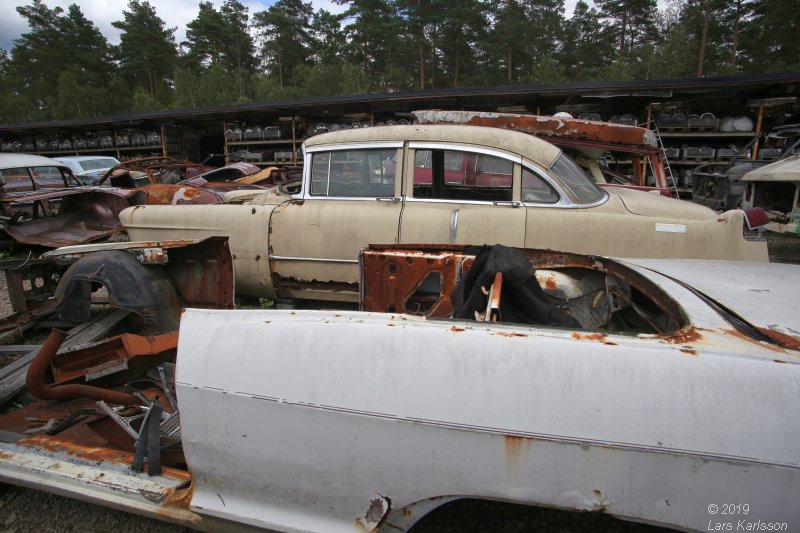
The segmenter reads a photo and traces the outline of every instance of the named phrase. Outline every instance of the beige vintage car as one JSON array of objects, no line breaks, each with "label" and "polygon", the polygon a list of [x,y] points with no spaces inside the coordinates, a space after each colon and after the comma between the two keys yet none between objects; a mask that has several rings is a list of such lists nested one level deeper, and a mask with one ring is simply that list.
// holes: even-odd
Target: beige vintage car
[{"label": "beige vintage car", "polygon": [[124,211],[120,217],[133,242],[229,236],[235,264],[237,293],[246,295],[358,301],[359,251],[369,244],[388,243],[419,244],[496,244],[620,257],[685,258],[767,261],[766,242],[745,239],[745,218],[739,209],[720,214],[700,205],[633,190],[597,188],[574,162],[554,145],[526,134],[500,129],[469,126],[413,125],[356,129],[319,135],[306,140],[302,187],[295,195],[275,190],[266,193],[238,192],[226,194],[227,205],[199,206],[138,206]]}]

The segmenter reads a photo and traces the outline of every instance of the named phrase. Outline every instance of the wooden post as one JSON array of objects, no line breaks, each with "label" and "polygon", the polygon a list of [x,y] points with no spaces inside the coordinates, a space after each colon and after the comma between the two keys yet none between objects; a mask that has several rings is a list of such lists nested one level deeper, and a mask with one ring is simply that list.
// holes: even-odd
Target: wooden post
[{"label": "wooden post", "polygon": [[224,148],[224,156],[226,165],[230,163],[229,158],[229,149],[227,135],[227,124],[224,120],[222,123],[223,130]]},{"label": "wooden post", "polygon": [[756,161],[759,148],[759,139],[761,131],[764,109],[764,105],[760,105],[759,110],[755,132],[756,136],[756,140],[753,146],[753,150],[751,159]]},{"label": "wooden post", "polygon": [[117,159],[120,160],[121,156],[117,140],[116,131],[117,130],[112,130],[113,147],[114,147],[116,154]]},{"label": "wooden post", "polygon": [[293,115],[291,122],[292,128],[292,160],[293,164],[297,165],[296,152],[296,135],[295,122],[295,118]]},{"label": "wooden post", "polygon": [[166,140],[165,133],[165,126],[163,125],[161,126],[160,127],[161,141],[162,153],[162,157],[166,158],[167,156]]}]

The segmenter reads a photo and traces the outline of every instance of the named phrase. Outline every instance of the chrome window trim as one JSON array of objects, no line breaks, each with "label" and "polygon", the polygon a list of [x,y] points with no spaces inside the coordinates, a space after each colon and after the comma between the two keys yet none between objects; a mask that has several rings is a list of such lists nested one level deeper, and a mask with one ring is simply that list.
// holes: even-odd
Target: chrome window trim
[{"label": "chrome window trim", "polygon": [[305,147],[304,153],[309,154],[324,151],[334,151],[357,150],[397,148],[402,148],[404,144],[402,141],[378,141],[380,142],[360,143],[337,144],[325,145],[321,145],[309,147]]},{"label": "chrome window trim", "polygon": [[436,199],[430,199],[409,197],[405,197],[405,202],[414,203],[436,203],[449,204],[472,205],[487,205],[495,207],[517,208],[523,205],[521,203],[513,201],[490,201],[468,200]]},{"label": "chrome window trim", "polygon": [[555,190],[559,197],[558,202],[542,202],[524,201],[522,198],[522,188],[520,191],[520,199],[523,206],[528,207],[557,208],[572,208],[576,206],[571,197],[559,182],[551,178],[547,170],[539,164],[523,158],[522,165],[522,170],[527,170],[541,179]]},{"label": "chrome window trim", "polygon": [[[388,149],[404,149],[404,143],[392,141],[390,142],[356,143],[325,145],[310,147],[303,146],[303,174],[301,192],[291,196],[292,199],[301,200],[359,200],[374,201],[379,198],[399,198],[396,194],[389,196],[345,197],[341,196],[335,197],[328,196],[330,183],[328,179],[327,187],[325,195],[311,195],[311,188],[312,158],[314,153],[353,150]],[[328,174],[330,174],[330,170],[331,158],[328,163],[329,167]],[[397,183],[398,177],[397,171],[395,177],[395,183]],[[395,192],[397,189],[397,185],[395,185]]]},{"label": "chrome window trim", "polygon": [[[509,161],[515,166],[521,164],[523,158],[516,154],[499,150],[481,147],[470,144],[416,141],[408,143],[409,160],[413,161],[417,150],[443,150],[465,152],[497,157]],[[514,186],[518,182],[517,175],[512,166],[512,186],[508,189],[512,190],[512,200],[505,201],[471,200],[429,199],[413,197],[413,179],[409,176],[413,176],[413,163],[404,175],[405,180],[403,186],[404,200],[408,202],[420,202],[453,204],[486,205],[515,207],[519,205],[511,205],[514,201]]]},{"label": "chrome window trim", "polygon": [[268,260],[299,262],[331,263],[342,264],[358,264],[360,260],[342,259],[335,259],[315,258],[305,257],[285,256],[269,255]]},{"label": "chrome window trim", "polygon": [[602,188],[597,188],[603,192],[604,196],[595,202],[586,204],[576,203],[572,198],[571,189],[569,192],[565,185],[559,180],[553,179],[550,175],[550,171],[545,169],[540,165],[527,159],[523,159],[522,166],[530,171],[535,173],[553,187],[560,196],[559,202],[550,204],[546,203],[522,202],[525,207],[561,208],[568,209],[575,209],[596,207],[607,202],[610,197],[608,192]]},{"label": "chrome window trim", "polygon": [[511,161],[514,163],[521,163],[523,159],[520,155],[495,149],[487,148],[474,145],[459,143],[425,142],[423,141],[408,142],[408,148],[416,150],[421,149],[433,149],[440,150],[459,151],[493,156]]}]

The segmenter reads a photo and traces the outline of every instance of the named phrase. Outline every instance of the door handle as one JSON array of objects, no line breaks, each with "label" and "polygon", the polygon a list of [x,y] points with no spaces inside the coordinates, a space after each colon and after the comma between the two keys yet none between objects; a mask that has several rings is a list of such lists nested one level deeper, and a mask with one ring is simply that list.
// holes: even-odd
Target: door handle
[{"label": "door handle", "polygon": [[400,202],[400,198],[398,197],[377,197],[376,200],[380,202],[396,203]]}]

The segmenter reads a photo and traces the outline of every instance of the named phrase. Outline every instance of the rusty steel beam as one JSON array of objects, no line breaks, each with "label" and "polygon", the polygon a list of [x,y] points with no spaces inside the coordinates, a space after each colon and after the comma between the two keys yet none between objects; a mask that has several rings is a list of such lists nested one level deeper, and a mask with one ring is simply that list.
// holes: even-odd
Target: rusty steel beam
[{"label": "rusty steel beam", "polygon": [[546,138],[582,140],[613,144],[623,144],[656,147],[657,143],[654,133],[648,129],[635,126],[596,121],[568,118],[510,113],[494,113],[490,112],[426,110],[411,112],[419,124],[456,124],[482,126],[514,130]]}]

